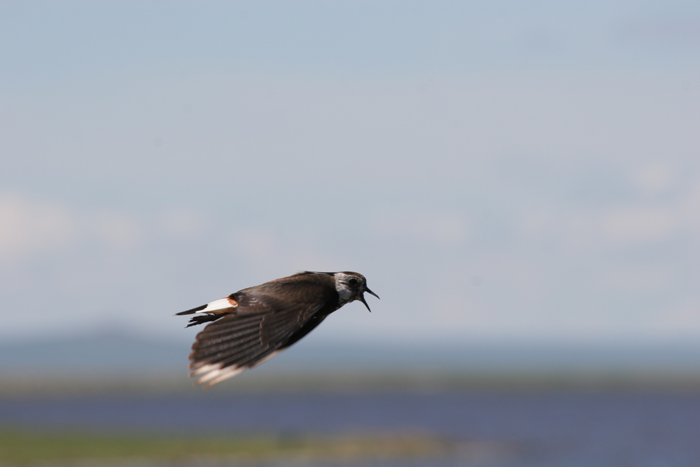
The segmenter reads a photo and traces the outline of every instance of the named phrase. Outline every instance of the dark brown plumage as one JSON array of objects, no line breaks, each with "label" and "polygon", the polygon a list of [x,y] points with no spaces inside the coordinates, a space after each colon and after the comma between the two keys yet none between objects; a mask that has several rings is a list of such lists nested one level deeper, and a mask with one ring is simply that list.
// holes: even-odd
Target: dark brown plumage
[{"label": "dark brown plumage", "polygon": [[312,272],[303,272],[238,291],[223,299],[176,314],[181,315],[197,314],[189,322],[187,327],[210,322],[197,336],[190,355],[190,376],[200,376],[196,382],[207,388],[261,363],[300,340],[317,326],[330,314],[351,301],[360,300],[369,308],[364,298],[364,292],[377,296],[367,288],[364,276],[353,272],[322,273]]}]

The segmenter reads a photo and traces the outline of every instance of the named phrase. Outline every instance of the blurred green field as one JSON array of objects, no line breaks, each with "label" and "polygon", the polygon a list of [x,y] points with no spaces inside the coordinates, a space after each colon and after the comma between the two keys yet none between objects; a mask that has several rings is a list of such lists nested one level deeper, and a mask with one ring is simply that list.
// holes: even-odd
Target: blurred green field
[{"label": "blurred green field", "polygon": [[0,433],[0,465],[27,466],[54,464],[109,464],[116,463],[195,464],[207,462],[259,463],[281,461],[299,463],[311,463],[329,461],[353,462],[367,460],[434,459],[446,456],[452,456],[457,452],[483,451],[484,447],[473,443],[459,443],[427,436],[411,435],[352,435],[332,436],[260,435],[252,436],[190,437],[154,434],[98,433],[69,431],[64,433],[2,429]]}]

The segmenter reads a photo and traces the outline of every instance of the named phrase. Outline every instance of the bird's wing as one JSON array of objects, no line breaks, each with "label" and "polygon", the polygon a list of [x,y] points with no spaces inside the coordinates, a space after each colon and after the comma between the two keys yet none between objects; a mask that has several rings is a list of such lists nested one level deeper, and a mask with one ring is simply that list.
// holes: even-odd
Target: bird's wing
[{"label": "bird's wing", "polygon": [[[207,388],[271,358],[279,352],[295,333],[299,332],[307,321],[319,311],[325,300],[310,300],[296,291],[302,289],[294,284],[278,284],[273,289],[283,288],[285,293],[280,295],[278,290],[258,289],[253,292],[246,289],[232,295],[238,304],[236,312],[208,325],[197,336],[190,355],[190,376],[199,376],[196,382]],[[304,295],[315,291],[307,286],[302,291]],[[315,293],[324,294],[324,288],[319,286]],[[309,303],[318,304],[311,307]]]}]

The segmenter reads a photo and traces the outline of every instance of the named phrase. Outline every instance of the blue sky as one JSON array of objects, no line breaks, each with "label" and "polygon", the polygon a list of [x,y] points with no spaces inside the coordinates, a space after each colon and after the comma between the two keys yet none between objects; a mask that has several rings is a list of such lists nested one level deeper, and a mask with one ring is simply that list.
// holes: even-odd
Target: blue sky
[{"label": "blue sky", "polygon": [[326,341],[439,342],[645,342],[694,340],[700,337],[700,35],[700,5],[690,1],[579,2],[6,2],[0,5],[0,296],[3,309],[2,339],[71,334],[114,327],[161,338],[192,338],[171,314],[223,296],[238,289],[302,270],[358,270],[381,297],[370,316],[356,303],[329,319],[313,338]]}]

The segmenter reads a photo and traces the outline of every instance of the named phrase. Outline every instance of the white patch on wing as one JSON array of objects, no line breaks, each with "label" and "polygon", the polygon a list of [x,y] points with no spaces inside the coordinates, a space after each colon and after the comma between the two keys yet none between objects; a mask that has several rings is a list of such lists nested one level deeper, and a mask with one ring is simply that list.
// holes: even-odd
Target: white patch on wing
[{"label": "white patch on wing", "polygon": [[[189,376],[192,377],[202,375],[194,382],[197,384],[204,384],[204,388],[206,389],[225,380],[235,376],[247,369],[252,367],[234,365],[223,367],[221,363],[211,364],[207,363],[190,364],[190,369]],[[277,350],[253,365],[256,366],[272,358],[283,351]]]},{"label": "white patch on wing", "polygon": [[237,367],[228,367],[220,371],[218,375],[204,386],[205,389],[208,388],[225,380],[235,376],[240,373],[246,369],[245,367]]},{"label": "white patch on wing", "polygon": [[238,304],[233,300],[229,298],[225,298],[221,299],[208,303],[206,307],[196,313],[210,313],[233,308],[237,307]]},{"label": "white patch on wing", "polygon": [[190,377],[202,375],[195,381],[195,384],[204,384],[204,388],[206,389],[220,382],[237,375],[246,369],[248,367],[234,365],[223,367],[221,363],[212,364],[204,363],[198,363],[200,364],[190,365],[191,370],[189,374]]},{"label": "white patch on wing", "polygon": [[196,384],[205,384],[204,388],[210,387],[218,383],[234,376],[240,373],[246,369],[246,367],[241,367],[234,365],[222,368],[220,363],[213,365],[205,365],[209,371],[198,379],[197,378]]},{"label": "white patch on wing", "polygon": [[217,370],[220,368],[221,364],[200,364],[196,365],[190,365],[191,370],[189,373],[190,377],[206,373],[210,371]]}]

